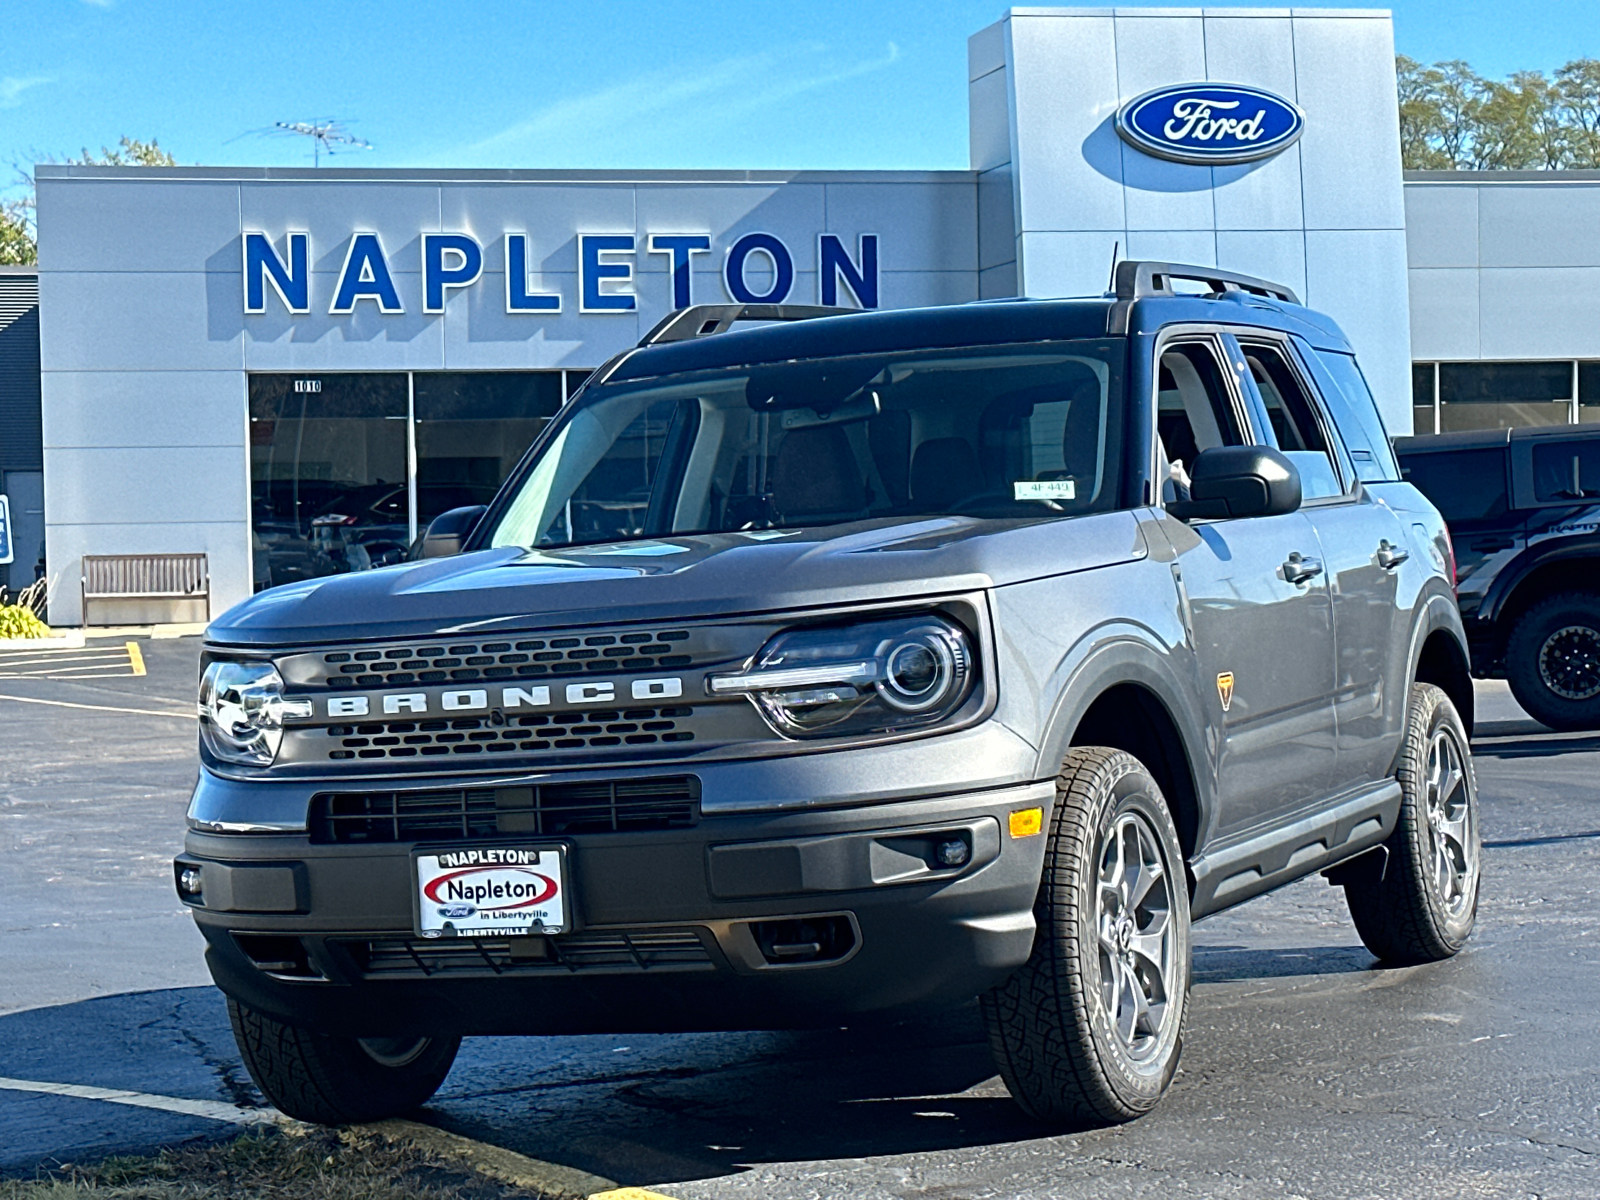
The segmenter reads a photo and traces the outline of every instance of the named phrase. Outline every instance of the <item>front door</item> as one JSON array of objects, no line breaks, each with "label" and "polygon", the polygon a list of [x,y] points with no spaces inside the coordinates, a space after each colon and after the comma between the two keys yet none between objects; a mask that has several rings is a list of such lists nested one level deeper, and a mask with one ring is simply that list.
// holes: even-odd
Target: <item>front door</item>
[{"label": "front door", "polygon": [[[1331,604],[1318,541],[1309,517],[1298,512],[1281,516],[1183,522],[1168,517],[1161,523],[1174,547],[1185,613],[1218,739],[1216,749],[1219,807],[1211,834],[1224,837],[1271,822],[1331,792],[1335,776],[1336,732],[1332,707],[1334,646]],[[1166,344],[1160,351],[1158,430],[1166,457],[1179,462],[1213,445],[1245,445],[1259,438],[1245,421],[1235,374],[1218,341],[1199,339]],[[1182,466],[1172,474],[1181,485]]]}]

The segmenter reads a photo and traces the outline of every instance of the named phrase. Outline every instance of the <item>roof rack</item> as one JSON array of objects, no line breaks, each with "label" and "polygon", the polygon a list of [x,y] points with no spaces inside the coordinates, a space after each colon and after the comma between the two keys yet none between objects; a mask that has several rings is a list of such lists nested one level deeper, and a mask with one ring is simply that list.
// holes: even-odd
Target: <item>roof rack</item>
[{"label": "roof rack", "polygon": [[726,332],[739,322],[778,322],[797,321],[856,312],[861,310],[841,307],[752,303],[693,305],[668,314],[638,342],[639,347],[693,339]]},{"label": "roof rack", "polygon": [[1213,268],[1150,261],[1126,260],[1116,264],[1113,288],[1115,299],[1129,301],[1146,297],[1180,295],[1172,289],[1170,281],[1176,279],[1205,283],[1216,293],[1243,292],[1299,305],[1300,301],[1294,292],[1285,286],[1257,278]]}]

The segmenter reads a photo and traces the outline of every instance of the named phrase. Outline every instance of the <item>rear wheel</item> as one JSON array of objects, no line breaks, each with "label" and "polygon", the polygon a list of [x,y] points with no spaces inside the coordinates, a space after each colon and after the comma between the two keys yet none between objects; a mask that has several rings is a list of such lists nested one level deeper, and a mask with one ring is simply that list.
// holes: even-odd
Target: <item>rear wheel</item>
[{"label": "rear wheel", "polygon": [[1600,729],[1600,597],[1587,593],[1564,593],[1541,601],[1522,615],[1513,628],[1507,644],[1506,663],[1508,682],[1517,701],[1537,720],[1557,730]]},{"label": "rear wheel", "polygon": [[1022,1108],[1038,1120],[1078,1125],[1124,1122],[1148,1112],[1162,1096],[1177,1069],[1188,997],[1190,957],[1187,877],[1175,828],[1157,783],[1137,760],[1122,751],[1084,747],[1068,754],[1059,777],[1042,881],[1035,907],[1037,932],[1031,957],[1007,982],[981,998],[992,1047],[1003,1081]]},{"label": "rear wheel", "polygon": [[1481,854],[1476,786],[1466,731],[1453,705],[1441,688],[1419,683],[1411,688],[1406,730],[1397,776],[1403,790],[1398,825],[1387,843],[1387,860],[1373,854],[1344,875],[1346,900],[1357,930],[1368,949],[1385,964],[1403,965],[1449,959],[1462,948],[1476,920]]},{"label": "rear wheel", "polygon": [[267,1099],[288,1116],[307,1122],[332,1125],[380,1120],[410,1111],[425,1103],[446,1079],[461,1039],[424,1037],[374,1038],[335,1037],[285,1025],[229,999],[228,1006],[236,1041],[249,1073]]}]

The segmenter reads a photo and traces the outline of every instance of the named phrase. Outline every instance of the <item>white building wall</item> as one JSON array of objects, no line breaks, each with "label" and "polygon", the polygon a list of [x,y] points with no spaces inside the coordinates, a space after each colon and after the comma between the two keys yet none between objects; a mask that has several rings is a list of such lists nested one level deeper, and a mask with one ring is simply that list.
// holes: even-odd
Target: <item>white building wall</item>
[{"label": "white building wall", "polygon": [[[714,250],[693,259],[695,302],[726,302],[721,272],[727,248],[745,232],[768,232],[783,240],[795,258],[791,303],[818,303],[817,238],[836,232],[854,256],[860,233],[880,237],[880,307],[963,302],[978,297],[977,180],[971,172],[717,173],[338,171],[196,168],[148,169],[52,167],[38,170],[47,561],[53,582],[50,621],[61,626],[80,623],[81,555],[204,551],[209,557],[215,614],[251,593],[247,372],[591,368],[637,341],[672,306],[667,258],[644,250],[649,233],[709,233]],[[279,243],[287,230],[310,232],[312,264],[311,313],[290,314],[269,288],[266,313],[244,313],[241,238],[244,230],[265,231]],[[578,312],[577,234],[635,233],[636,312],[620,315]],[[369,300],[344,317],[327,312],[353,231],[379,233],[406,313],[381,315]],[[474,286],[449,292],[444,314],[423,313],[419,239],[430,231],[471,232],[485,247],[484,275]],[[505,312],[504,233],[527,232],[544,287],[562,292],[561,314],[511,316]]]},{"label": "white building wall", "polygon": [[1418,172],[1408,175],[1405,189],[1413,351],[1417,360],[1600,359],[1600,324],[1593,316],[1600,303],[1600,172]]},{"label": "white building wall", "polygon": [[[1410,432],[1408,299],[1392,27],[1385,11],[1302,9],[1018,9],[969,40],[974,167],[987,175],[1003,167],[1012,183],[1012,259],[1022,294],[1034,296],[1093,295],[1108,287],[1114,248],[1119,256],[1212,265],[1274,279],[1338,320],[1357,348],[1392,433]],[[1273,159],[1239,166],[1212,167],[1177,164],[1144,155],[1118,138],[1114,121],[1119,104],[1155,87],[1199,80],[1259,86],[1296,102],[1307,114],[1301,141]],[[1003,164],[992,98],[1003,79],[1010,135]],[[1003,257],[986,249],[985,266]],[[986,216],[980,185],[980,221]]]}]

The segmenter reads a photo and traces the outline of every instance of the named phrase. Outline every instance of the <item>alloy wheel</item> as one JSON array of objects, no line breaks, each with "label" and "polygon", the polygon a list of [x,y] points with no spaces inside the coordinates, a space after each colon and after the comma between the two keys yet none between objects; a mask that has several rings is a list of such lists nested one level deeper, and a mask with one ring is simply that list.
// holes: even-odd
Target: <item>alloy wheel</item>
[{"label": "alloy wheel", "polygon": [[1476,808],[1472,783],[1466,770],[1464,754],[1453,733],[1448,728],[1435,729],[1428,746],[1425,784],[1426,818],[1432,865],[1431,880],[1437,897],[1449,915],[1458,917],[1471,902],[1479,866],[1479,843],[1476,826]]},{"label": "alloy wheel", "polygon": [[1172,914],[1171,876],[1154,829],[1139,812],[1127,812],[1119,816],[1105,836],[1098,861],[1096,918],[1101,1002],[1120,1049],[1133,1064],[1143,1064],[1157,1055],[1166,1027],[1181,1007],[1170,1002],[1169,982],[1174,974],[1175,932]]},{"label": "alloy wheel", "polygon": [[1600,694],[1600,631],[1584,625],[1569,625],[1556,630],[1545,640],[1538,653],[1538,669],[1542,682],[1555,694],[1569,701],[1586,701]]}]

